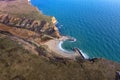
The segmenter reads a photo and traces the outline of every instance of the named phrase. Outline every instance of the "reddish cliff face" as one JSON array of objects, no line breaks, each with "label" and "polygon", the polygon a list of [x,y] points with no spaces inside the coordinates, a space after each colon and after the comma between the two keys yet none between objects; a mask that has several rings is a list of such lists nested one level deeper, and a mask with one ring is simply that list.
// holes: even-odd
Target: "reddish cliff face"
[{"label": "reddish cliff face", "polygon": [[15,27],[23,29],[25,29],[36,32],[36,33],[45,34],[58,38],[60,37],[59,31],[58,31],[57,27],[56,27],[54,22],[56,21],[52,22],[54,24],[49,25],[51,24],[46,21],[45,20],[41,21],[33,19],[28,18],[30,19],[23,17],[25,18],[16,18],[11,16],[7,14],[2,14],[4,15],[0,15],[0,23],[11,26],[11,27]]},{"label": "reddish cliff face", "polygon": [[[0,80],[36,80],[40,79],[49,80],[77,80],[115,80],[115,76],[117,80],[119,80],[120,76],[119,74],[120,68],[120,64],[112,62],[108,60],[102,59],[95,59],[85,60],[78,57],[76,63],[72,60],[65,59],[58,56],[53,51],[49,51],[46,46],[41,45],[44,41],[49,40],[50,40],[52,35],[54,37],[59,39],[60,35],[58,29],[55,25],[57,21],[54,16],[52,17],[46,16],[40,13],[37,8],[34,7],[29,4],[28,0],[0,0]],[[44,55],[46,57],[40,56],[35,56],[28,53],[32,53],[40,55]],[[25,47],[22,48],[21,45]],[[28,51],[25,50],[27,49]]]},{"label": "reddish cliff face", "polygon": [[54,33],[55,36],[59,38],[60,38],[59,30],[58,29],[55,25],[57,22],[57,21],[55,17],[50,18],[53,20],[51,20],[54,25],[53,28],[55,32]]},{"label": "reddish cliff face", "polygon": [[57,21],[55,18],[56,17],[47,16],[41,13],[38,9],[39,8],[33,7],[35,6],[30,5],[28,0],[0,0],[0,23],[14,27],[17,27],[18,28],[30,30],[36,32],[36,33],[45,34],[52,36],[56,38],[59,38],[60,36],[59,32],[56,26],[55,25]]}]

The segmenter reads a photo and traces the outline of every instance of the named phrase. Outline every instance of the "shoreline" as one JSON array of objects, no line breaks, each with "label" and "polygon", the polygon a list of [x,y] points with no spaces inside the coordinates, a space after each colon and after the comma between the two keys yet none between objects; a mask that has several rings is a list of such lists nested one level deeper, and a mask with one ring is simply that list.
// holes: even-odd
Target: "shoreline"
[{"label": "shoreline", "polygon": [[[82,56],[83,54],[84,58],[84,59],[88,59],[88,58],[87,54],[84,54],[81,49],[80,51],[79,49],[80,53],[79,55],[78,53],[73,50],[74,51],[68,51],[62,48],[62,45],[64,41],[69,40],[70,42],[74,42],[77,40],[73,37],[67,36],[62,36],[61,34],[59,39],[54,39],[46,42],[42,45],[47,45],[50,50],[54,52],[59,56],[59,55],[63,57],[64,58],[66,58],[75,59],[75,58],[80,56],[81,53]],[[32,5],[31,0],[28,0],[28,3],[32,6],[36,8],[36,10],[40,12],[41,13],[40,9]],[[54,21],[51,22],[54,22],[53,24],[57,24],[57,20],[56,19],[53,15],[52,19],[53,18],[52,20],[56,20],[55,22]],[[58,31],[59,31],[57,27],[56,27]],[[43,15],[44,15],[44,14],[43,13]]]},{"label": "shoreline", "polygon": [[74,52],[70,52],[66,50],[64,50],[61,46],[62,43],[60,43],[70,38],[67,37],[65,36],[60,37],[62,38],[57,39],[53,39],[48,41],[44,43],[43,44],[48,46],[49,50],[55,52],[56,55],[61,56],[64,58],[67,58],[75,60],[76,57],[80,55],[78,54],[77,53],[73,51]]},{"label": "shoreline", "polygon": [[61,36],[61,38],[57,39],[53,39],[48,41],[44,43],[43,44],[43,45],[47,45],[49,50],[55,52],[54,56],[55,55],[63,57],[61,58],[66,58],[75,60],[77,58],[75,57],[80,57],[82,59],[87,59],[85,60],[90,59],[88,55],[78,48],[77,47],[77,51],[75,50],[74,49],[76,48],[73,48],[73,51],[68,51],[63,48],[62,47],[63,42],[72,38],[65,36]]}]

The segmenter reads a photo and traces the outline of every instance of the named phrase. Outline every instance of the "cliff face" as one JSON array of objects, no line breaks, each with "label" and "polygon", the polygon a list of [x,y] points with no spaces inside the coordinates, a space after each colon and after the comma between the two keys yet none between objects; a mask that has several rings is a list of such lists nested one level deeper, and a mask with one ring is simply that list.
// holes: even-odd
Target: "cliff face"
[{"label": "cliff face", "polygon": [[46,21],[45,20],[41,21],[33,19],[28,19],[24,17],[25,18],[16,18],[11,16],[7,14],[2,14],[4,15],[0,15],[0,23],[11,26],[12,27],[14,27],[26,29],[42,34],[45,34],[50,35],[56,37],[60,37],[57,27],[56,27],[54,22],[51,22],[54,24],[50,25],[51,24]]},{"label": "cliff face", "polygon": [[[78,58],[76,58],[77,60],[76,62],[72,60],[65,59],[58,56],[50,55],[51,54],[55,52],[49,51],[48,51],[46,46],[41,45],[42,41],[44,41],[52,38],[48,36],[52,36],[56,38],[59,38],[60,36],[59,32],[56,26],[55,25],[57,21],[54,17],[46,16],[40,13],[36,7],[31,6],[27,0],[0,0],[0,79],[3,80],[50,80],[100,80],[115,80],[116,74],[116,72],[120,72],[120,64],[103,59],[91,59],[90,61]],[[41,56],[37,56],[28,53],[31,53],[39,55],[46,55],[45,57]],[[116,80],[119,80],[120,75],[117,74]],[[47,37],[46,34],[48,35]]]},{"label": "cliff face", "polygon": [[37,8],[30,5],[28,1],[26,0],[2,0],[0,3],[0,23],[14,27],[21,28],[33,31],[38,33],[45,34],[58,38],[60,37],[59,31],[58,30],[56,26],[55,25],[56,21],[55,17],[52,17],[41,14]]}]

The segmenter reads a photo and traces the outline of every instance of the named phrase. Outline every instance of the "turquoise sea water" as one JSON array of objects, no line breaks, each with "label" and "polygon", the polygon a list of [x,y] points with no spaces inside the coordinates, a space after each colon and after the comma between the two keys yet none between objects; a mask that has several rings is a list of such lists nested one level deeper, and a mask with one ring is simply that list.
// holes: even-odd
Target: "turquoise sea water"
[{"label": "turquoise sea water", "polygon": [[57,25],[62,35],[65,35],[70,36],[76,38],[77,41],[76,42],[72,42],[66,41],[62,44],[62,47],[67,50],[71,50],[73,47],[77,47],[82,50],[82,52],[86,54],[91,58],[96,57],[100,57],[115,61],[120,62],[120,0],[32,0],[31,2],[33,5],[38,7],[44,14],[52,16],[55,16],[58,21],[58,23]]}]

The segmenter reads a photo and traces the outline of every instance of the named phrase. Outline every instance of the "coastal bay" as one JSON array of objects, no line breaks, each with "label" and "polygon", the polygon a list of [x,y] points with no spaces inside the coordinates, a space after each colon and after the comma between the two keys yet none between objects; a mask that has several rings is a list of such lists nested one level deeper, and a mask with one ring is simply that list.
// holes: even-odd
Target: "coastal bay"
[{"label": "coastal bay", "polygon": [[[66,50],[70,51],[75,47],[79,48],[82,52],[91,58],[96,58],[94,57],[100,58],[104,58],[118,62],[120,61],[120,54],[119,56],[120,50],[119,51],[120,46],[120,40],[119,36],[120,32],[119,33],[120,27],[120,21],[119,23],[120,15],[120,10],[119,12],[120,6],[120,1],[118,0],[113,1],[111,0],[104,0],[106,1],[101,0],[97,1],[93,0],[68,0],[70,1],[59,0],[52,2],[51,0],[43,1],[35,0],[31,0],[32,5],[37,6],[41,11],[43,13],[47,15],[54,15],[58,21],[57,27],[62,35],[70,36],[76,39],[76,42],[64,41],[62,45],[62,48]],[[50,4],[47,4],[48,3]]]},{"label": "coastal bay", "polygon": [[[35,5],[31,4],[29,0],[0,0],[0,80],[52,80],[119,80],[120,74],[119,76],[120,70],[120,64],[113,61],[102,58],[98,58],[86,59],[81,50],[77,47],[68,45],[72,51],[66,50],[68,49],[63,49],[66,41],[73,43],[77,42],[79,39],[68,36],[70,35],[64,36],[61,32],[62,29],[59,28],[59,19],[56,15],[48,16],[42,13],[42,9],[38,9]],[[44,6],[42,5],[38,5],[42,8]],[[81,36],[80,39],[84,39]],[[64,26],[63,24],[63,28],[65,28]],[[67,29],[71,27],[67,27]],[[77,30],[76,33],[78,33]],[[58,24],[55,23],[57,22]]]}]

